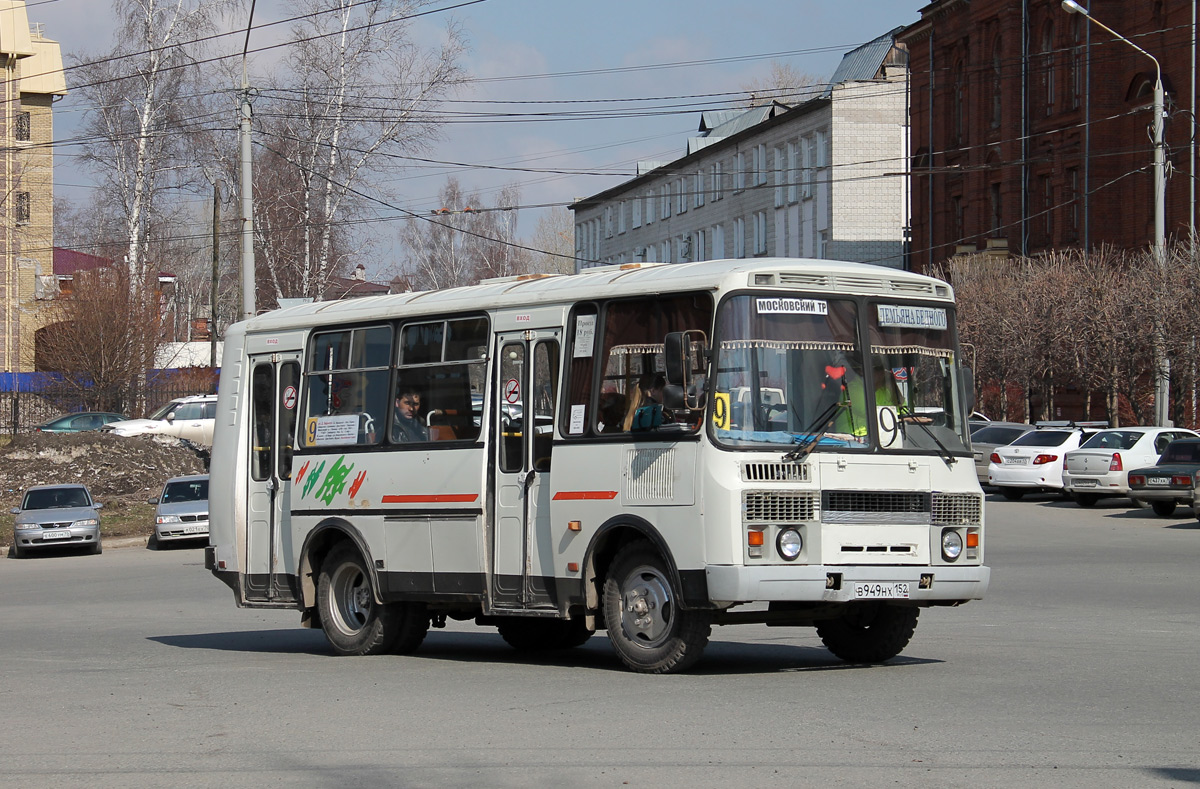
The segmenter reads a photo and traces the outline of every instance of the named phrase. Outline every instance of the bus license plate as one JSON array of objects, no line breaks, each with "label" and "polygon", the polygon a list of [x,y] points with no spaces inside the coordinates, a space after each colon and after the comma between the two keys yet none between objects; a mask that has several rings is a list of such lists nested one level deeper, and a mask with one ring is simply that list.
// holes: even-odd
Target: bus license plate
[{"label": "bus license plate", "polygon": [[54,530],[52,531],[41,531],[41,538],[43,541],[52,540],[56,540],[71,539],[71,532],[68,530]]},{"label": "bus license plate", "polygon": [[909,583],[855,583],[854,588],[854,595],[856,599],[909,599]]}]

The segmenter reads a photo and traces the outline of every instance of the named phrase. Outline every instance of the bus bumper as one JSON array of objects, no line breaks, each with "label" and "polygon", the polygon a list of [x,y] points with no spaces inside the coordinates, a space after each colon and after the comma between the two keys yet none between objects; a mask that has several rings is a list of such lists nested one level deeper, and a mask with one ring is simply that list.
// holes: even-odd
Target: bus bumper
[{"label": "bus bumper", "polygon": [[[785,565],[751,566],[710,565],[705,567],[709,597],[713,602],[734,603],[766,601],[850,602],[863,599],[905,599],[921,604],[946,604],[982,598],[990,582],[990,568],[985,566],[789,566]],[[871,590],[858,590],[858,584],[872,584]],[[907,583],[907,588],[896,586]]]}]

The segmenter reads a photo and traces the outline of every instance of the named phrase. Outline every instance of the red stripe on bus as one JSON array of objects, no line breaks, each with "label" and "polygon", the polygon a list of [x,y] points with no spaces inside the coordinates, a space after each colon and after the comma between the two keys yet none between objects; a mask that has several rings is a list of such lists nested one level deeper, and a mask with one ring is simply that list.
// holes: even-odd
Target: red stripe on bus
[{"label": "red stripe on bus", "polygon": [[617,495],[617,491],[560,491],[554,495],[553,500],[609,500],[614,499]]},{"label": "red stripe on bus", "polygon": [[381,502],[387,504],[402,503],[474,503],[478,498],[478,494],[435,494],[431,495],[384,495]]}]

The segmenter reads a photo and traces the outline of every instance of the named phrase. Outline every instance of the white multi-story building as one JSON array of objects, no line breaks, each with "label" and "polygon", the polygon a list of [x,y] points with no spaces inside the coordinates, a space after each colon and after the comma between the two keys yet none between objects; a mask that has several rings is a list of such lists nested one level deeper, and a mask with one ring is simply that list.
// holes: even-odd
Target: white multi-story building
[{"label": "white multi-story building", "polygon": [[702,136],[690,139],[686,156],[673,162],[640,164],[636,178],[574,203],[577,269],[632,262],[672,262],[762,256],[830,258],[906,268],[909,218],[907,164],[908,144],[906,51],[894,42],[900,27],[846,54],[823,94],[791,108],[776,102],[748,110],[704,113],[699,128]]}]

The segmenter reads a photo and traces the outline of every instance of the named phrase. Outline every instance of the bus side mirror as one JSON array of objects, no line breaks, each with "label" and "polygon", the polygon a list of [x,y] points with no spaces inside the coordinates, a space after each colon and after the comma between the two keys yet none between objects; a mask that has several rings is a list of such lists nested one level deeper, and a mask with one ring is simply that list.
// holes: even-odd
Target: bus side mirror
[{"label": "bus side mirror", "polygon": [[699,386],[693,374],[696,365],[692,355],[697,351],[705,357],[708,352],[705,334],[699,331],[669,332],[664,339],[664,361],[667,386],[664,391],[675,388],[673,395],[682,394],[684,401],[683,406],[691,410],[700,410],[704,407],[703,376],[700,376]]},{"label": "bus side mirror", "polygon": [[973,369],[969,367],[963,367],[961,379],[966,412],[969,414],[975,409],[975,403],[974,380]]},{"label": "bus side mirror", "polygon": [[690,372],[686,350],[686,332],[671,332],[666,335],[664,342],[665,377],[668,384],[680,386],[686,389]]}]

